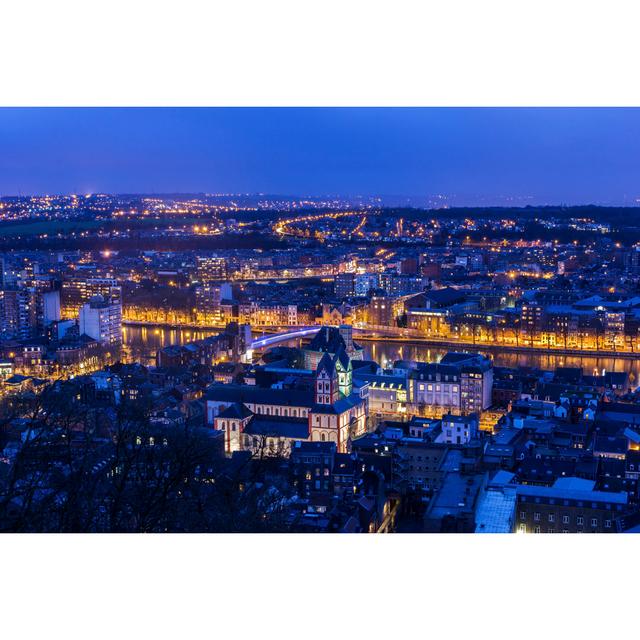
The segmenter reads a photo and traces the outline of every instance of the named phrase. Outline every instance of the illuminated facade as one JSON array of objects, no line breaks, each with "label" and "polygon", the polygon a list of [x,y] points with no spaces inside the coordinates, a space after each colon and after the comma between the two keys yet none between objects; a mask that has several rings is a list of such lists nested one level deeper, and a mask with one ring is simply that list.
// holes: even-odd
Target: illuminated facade
[{"label": "illuminated facade", "polygon": [[252,385],[214,385],[207,393],[207,422],[215,429],[225,431],[225,449],[227,453],[242,450],[250,450],[255,453],[258,448],[265,448],[265,454],[274,455],[290,450],[293,441],[304,440],[335,443],[339,452],[348,452],[352,438],[366,433],[368,408],[366,392],[366,386],[354,390],[352,378],[352,364],[343,350],[336,357],[326,353],[314,374],[312,389],[263,388]]},{"label": "illuminated facade", "polygon": [[439,363],[419,364],[417,368],[410,370],[408,374],[408,397],[410,404],[410,411],[422,415],[439,417],[445,413],[460,414],[480,413],[490,407],[492,402],[493,368],[490,360],[478,354],[448,353]]},{"label": "illuminated facade", "polygon": [[196,256],[196,275],[198,282],[205,283],[227,279],[227,266],[225,258],[218,257]]},{"label": "illuminated facade", "polygon": [[121,303],[121,288],[116,278],[80,277],[71,277],[63,281],[61,291],[61,298],[60,302],[61,310],[61,317],[64,319],[72,319],[77,318],[81,307],[93,297],[99,295],[116,303]]},{"label": "illuminated facade", "polygon": [[122,310],[121,303],[107,300],[97,295],[87,303],[82,306],[79,316],[79,329],[80,335],[84,334],[104,345],[116,346],[122,344]]}]

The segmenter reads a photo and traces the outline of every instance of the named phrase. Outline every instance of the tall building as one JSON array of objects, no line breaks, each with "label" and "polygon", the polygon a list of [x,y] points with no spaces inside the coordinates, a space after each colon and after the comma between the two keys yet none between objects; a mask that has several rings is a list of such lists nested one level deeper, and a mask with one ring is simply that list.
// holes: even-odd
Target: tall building
[{"label": "tall building", "polygon": [[625,343],[625,312],[605,311],[603,320],[604,330],[605,344],[607,348],[616,349],[623,348]]},{"label": "tall building", "polygon": [[521,331],[524,339],[533,344],[541,333],[544,310],[541,305],[529,303],[524,303],[521,308]]},{"label": "tall building", "polygon": [[37,334],[44,334],[45,330],[51,323],[60,319],[60,313],[59,292],[55,290],[40,290],[34,287],[22,287],[13,289],[0,290],[0,334],[7,338],[27,339]]},{"label": "tall building", "polygon": [[418,260],[415,258],[405,258],[400,262],[399,271],[401,274],[405,274],[412,275],[416,274],[418,270]]},{"label": "tall building", "polygon": [[80,335],[84,334],[107,346],[117,346],[121,344],[122,340],[122,306],[120,301],[116,302],[107,300],[100,296],[96,296],[82,306],[79,316],[79,329]]},{"label": "tall building", "polygon": [[225,327],[224,335],[229,336],[231,340],[232,359],[235,361],[248,357],[247,355],[249,352],[249,361],[252,341],[251,325],[247,324],[240,324],[236,322],[231,322]]},{"label": "tall building", "polygon": [[20,276],[23,282],[30,286],[38,275],[41,273],[39,263],[31,259],[24,257],[19,265],[20,271]]},{"label": "tall building", "polygon": [[26,339],[33,336],[37,327],[37,318],[35,292],[27,287],[18,289],[8,289],[0,291],[0,333],[5,339],[9,338]]},{"label": "tall building", "polygon": [[61,317],[65,319],[69,319],[77,317],[81,307],[93,297],[99,295],[114,303],[121,303],[121,288],[115,278],[90,277],[73,277],[63,281],[62,285],[60,302],[61,310]]},{"label": "tall building", "polygon": [[227,267],[225,258],[218,257],[198,256],[196,259],[196,272],[197,280],[201,283],[206,283],[214,281],[225,280],[227,277]]},{"label": "tall building", "polygon": [[369,324],[375,326],[392,326],[394,319],[393,299],[384,295],[373,295],[368,306],[368,310]]},{"label": "tall building", "polygon": [[12,289],[17,287],[21,278],[20,273],[20,269],[21,265],[17,264],[6,255],[0,257],[0,265],[1,269],[0,282],[0,289]]},{"label": "tall building", "polygon": [[624,267],[626,272],[637,276],[640,272],[640,246],[634,246],[633,248],[625,252],[623,257]]},{"label": "tall building", "polygon": [[335,281],[335,297],[339,300],[343,300],[355,296],[355,273],[341,273],[336,276]]},{"label": "tall building", "polygon": [[42,334],[52,323],[61,320],[60,297],[60,292],[57,290],[48,290],[44,291],[36,291],[34,296],[36,308],[36,316],[37,330]]},{"label": "tall building", "polygon": [[378,274],[366,273],[362,274],[357,274],[355,277],[354,287],[356,296],[363,297],[367,296],[371,290],[377,288],[379,284],[379,278]]},{"label": "tall building", "polygon": [[447,412],[459,413],[461,402],[460,394],[461,374],[459,368],[452,365],[444,365],[437,363],[424,364],[420,363],[418,367],[410,371],[408,377],[409,400],[413,406],[413,410],[420,415],[430,415],[439,416]]},{"label": "tall building", "polygon": [[384,273],[379,275],[380,288],[385,290],[389,296],[403,296],[418,293],[424,290],[424,281],[423,277],[404,274],[390,273]]},{"label": "tall building", "polygon": [[441,364],[459,366],[460,376],[460,407],[463,414],[469,414],[482,411],[489,408],[492,402],[493,372],[493,366],[491,360],[479,354],[457,353],[451,352],[442,357]]},{"label": "tall building", "polygon": [[425,277],[430,278],[434,280],[439,280],[441,276],[441,265],[437,263],[431,262],[425,262],[420,265],[419,271],[421,275]]},{"label": "tall building", "polygon": [[216,285],[208,283],[204,283],[196,288],[196,310],[198,321],[207,324],[216,324],[220,322],[222,317],[221,310],[221,303],[223,299],[230,299],[232,295],[231,285],[227,284]]}]

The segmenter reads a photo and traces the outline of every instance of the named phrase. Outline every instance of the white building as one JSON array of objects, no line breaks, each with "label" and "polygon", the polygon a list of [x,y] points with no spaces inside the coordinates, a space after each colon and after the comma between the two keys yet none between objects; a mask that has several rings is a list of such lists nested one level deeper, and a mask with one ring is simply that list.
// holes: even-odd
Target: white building
[{"label": "white building", "polygon": [[489,408],[492,401],[493,370],[491,361],[478,354],[450,353],[445,355],[439,363],[421,364],[408,372],[408,400],[413,406],[413,410],[420,415],[424,413],[439,415],[447,411],[454,413],[479,413]]},{"label": "white building", "polygon": [[42,322],[45,327],[47,327],[52,323],[61,320],[60,292],[56,290],[51,291],[46,291],[41,294],[42,303]]},{"label": "white building", "polygon": [[104,345],[119,345],[122,341],[122,306],[120,301],[107,301],[100,296],[96,296],[81,307],[79,317],[79,331],[81,335],[85,334]]},{"label": "white building", "polygon": [[466,444],[478,437],[479,425],[478,416],[474,414],[464,416],[448,414],[442,417],[442,433],[436,442],[443,442],[449,444]]}]

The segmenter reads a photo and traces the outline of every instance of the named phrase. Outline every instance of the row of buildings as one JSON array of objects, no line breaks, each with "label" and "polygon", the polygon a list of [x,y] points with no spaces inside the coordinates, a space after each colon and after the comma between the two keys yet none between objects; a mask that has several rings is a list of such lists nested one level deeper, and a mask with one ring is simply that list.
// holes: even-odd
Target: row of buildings
[{"label": "row of buildings", "polygon": [[37,262],[31,261],[9,265],[3,260],[3,286],[0,290],[0,353],[5,365],[3,379],[8,380],[12,374],[45,376],[64,375],[64,367],[70,367],[68,374],[99,366],[104,362],[117,357],[122,345],[122,303],[119,286],[112,279],[80,277],[60,282],[49,273],[41,270]]}]

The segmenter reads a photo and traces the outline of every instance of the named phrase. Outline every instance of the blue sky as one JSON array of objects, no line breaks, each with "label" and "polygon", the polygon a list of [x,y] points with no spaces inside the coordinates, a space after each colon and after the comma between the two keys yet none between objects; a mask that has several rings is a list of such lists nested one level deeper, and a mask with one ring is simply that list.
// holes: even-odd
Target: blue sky
[{"label": "blue sky", "polygon": [[529,198],[532,203],[632,202],[640,196],[640,109],[526,108],[165,108],[1,108],[0,113],[0,194],[119,192],[168,192],[255,193],[310,195],[337,194],[374,194],[420,196],[451,193],[468,204],[492,202],[504,197]]}]

